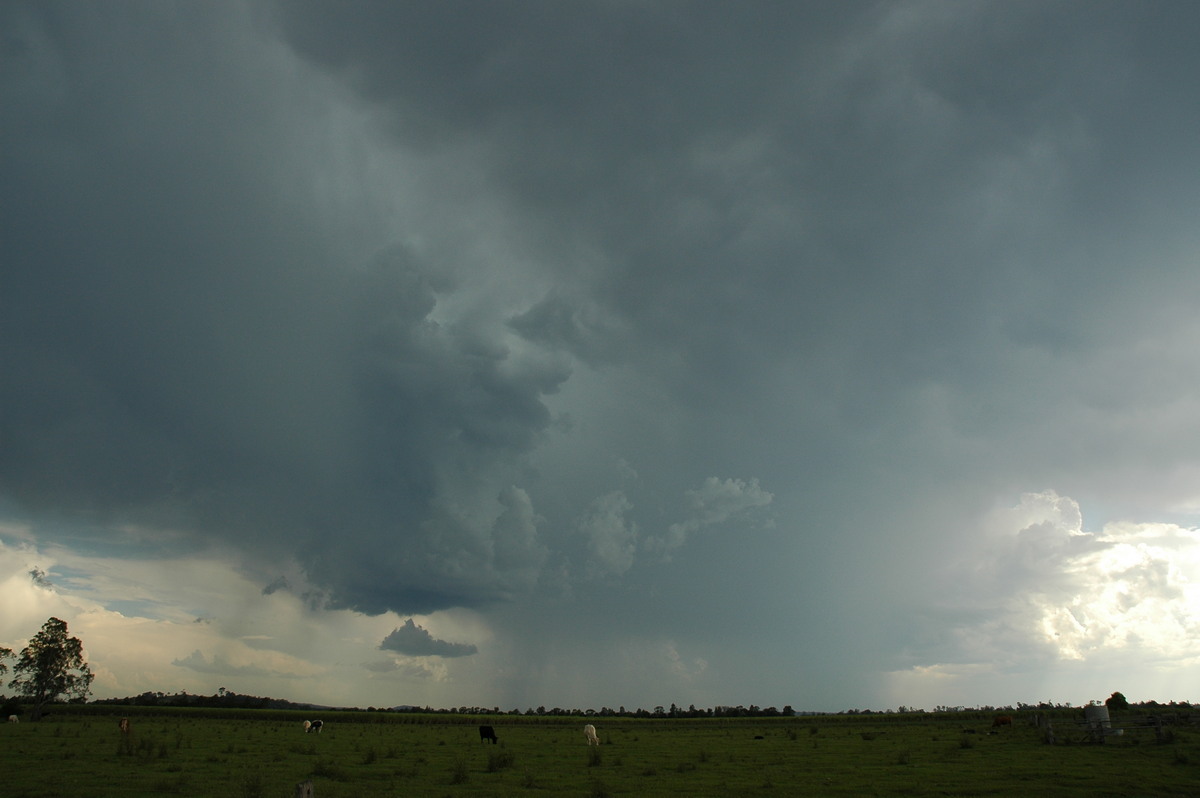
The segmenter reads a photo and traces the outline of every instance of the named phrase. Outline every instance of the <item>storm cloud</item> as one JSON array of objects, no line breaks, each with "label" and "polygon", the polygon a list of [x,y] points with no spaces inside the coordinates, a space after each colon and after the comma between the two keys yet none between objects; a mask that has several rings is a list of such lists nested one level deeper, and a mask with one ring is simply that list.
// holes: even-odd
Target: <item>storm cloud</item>
[{"label": "storm cloud", "polygon": [[[1196,585],[1197,322],[1195,41],[1200,14],[1187,4],[1097,2],[584,3],[131,2],[112,4],[8,2],[0,17],[0,570],[0,593],[23,608],[0,626],[0,645],[18,643],[41,608],[75,607],[99,650],[120,658],[116,639],[164,640],[155,679],[227,677],[232,690],[268,689],[275,673],[316,702],[384,705],[370,690],[408,690],[404,703],[868,705],[1028,700],[1040,689],[1137,692],[1082,677],[1109,650],[1135,646],[1132,629],[1166,613],[1179,623],[1137,633],[1163,658],[1144,683],[1171,690],[1193,654],[1166,641],[1191,629],[1181,610]],[[97,689],[115,693],[172,689],[117,663],[98,671]],[[379,650],[445,663],[378,662]]]},{"label": "storm cloud", "polygon": [[416,625],[410,617],[404,625],[393,630],[379,645],[380,650],[393,651],[414,657],[434,656],[450,658],[468,656],[476,654],[478,650],[476,646],[468,644],[454,643],[434,638],[426,628]]}]

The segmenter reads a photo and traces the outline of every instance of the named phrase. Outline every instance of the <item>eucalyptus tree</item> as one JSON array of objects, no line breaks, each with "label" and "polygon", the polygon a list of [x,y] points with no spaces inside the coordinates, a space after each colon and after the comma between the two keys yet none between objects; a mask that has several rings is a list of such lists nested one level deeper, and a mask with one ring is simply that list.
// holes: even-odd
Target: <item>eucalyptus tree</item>
[{"label": "eucalyptus tree", "polygon": [[90,693],[90,686],[94,677],[83,655],[83,644],[78,638],[69,636],[67,622],[52,616],[21,652],[13,669],[14,676],[9,686],[31,701],[30,714],[32,720],[39,720],[45,705],[63,696],[70,701],[83,701]]}]

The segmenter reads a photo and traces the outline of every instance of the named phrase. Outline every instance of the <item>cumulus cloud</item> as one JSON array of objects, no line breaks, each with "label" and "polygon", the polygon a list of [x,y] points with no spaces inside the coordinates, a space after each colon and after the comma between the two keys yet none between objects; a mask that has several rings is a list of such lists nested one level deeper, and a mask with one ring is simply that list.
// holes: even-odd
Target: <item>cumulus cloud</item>
[{"label": "cumulus cloud", "polygon": [[380,650],[393,651],[410,656],[419,657],[433,656],[451,658],[470,656],[478,653],[478,649],[474,644],[455,643],[434,638],[428,630],[415,624],[414,619],[410,618],[402,626],[395,629],[383,639],[379,645]]},{"label": "cumulus cloud", "polygon": [[1076,554],[1063,564],[1071,590],[1041,599],[1041,628],[1061,657],[1083,660],[1118,649],[1136,650],[1164,661],[1188,661],[1200,657],[1200,615],[1196,610],[1200,596],[1200,531],[1171,524],[1138,524],[1126,522],[1106,524],[1102,531],[1092,536],[1090,549]]},{"label": "cumulus cloud", "polygon": [[609,315],[595,302],[573,300],[555,290],[523,313],[512,318],[509,322],[510,326],[528,340],[551,348],[564,350],[590,365],[599,365],[623,358],[633,340],[632,332],[627,325]]},{"label": "cumulus cloud", "polygon": [[50,616],[59,617],[70,623],[82,607],[89,610],[97,608],[95,602],[73,596],[67,597],[61,591],[40,585],[31,576],[34,572],[45,574],[43,566],[53,571],[58,565],[57,558],[30,543],[22,541],[11,543],[0,537],[0,600],[6,609],[0,616],[0,646],[20,650]]},{"label": "cumulus cloud", "polygon": [[724,523],[734,517],[756,508],[767,506],[773,501],[773,494],[762,489],[756,477],[747,481],[731,478],[723,480],[709,476],[699,488],[688,490],[686,496],[690,516],[684,521],[670,524],[664,535],[649,537],[645,543],[650,550],[669,556],[671,551],[683,545],[690,534],[707,527]]},{"label": "cumulus cloud", "polygon": [[531,499],[525,490],[511,486],[500,493],[498,500],[503,509],[497,516],[492,527],[492,541],[493,563],[497,571],[515,587],[527,590],[537,581],[548,554],[546,546],[539,540],[537,528],[539,516],[535,513]]},{"label": "cumulus cloud", "polygon": [[982,524],[986,534],[968,544],[970,554],[954,560],[948,570],[955,575],[940,585],[957,603],[934,616],[941,629],[930,646],[912,640],[914,656],[924,660],[900,679],[912,686],[937,682],[948,685],[978,677],[980,673],[1037,675],[1044,681],[1071,663],[1103,673],[1132,656],[1153,660],[1157,669],[1169,671],[1200,658],[1200,619],[1195,610],[1200,594],[1200,531],[1170,523],[1113,521],[1094,533],[1085,529],[1081,507],[1075,500],[1052,491],[1024,494],[1018,505],[995,512]]},{"label": "cumulus cloud", "polygon": [[633,566],[638,540],[637,524],[625,516],[633,507],[623,492],[615,491],[595,499],[577,522],[580,532],[587,541],[588,554],[587,569],[594,576],[610,575],[618,576],[629,570]]}]

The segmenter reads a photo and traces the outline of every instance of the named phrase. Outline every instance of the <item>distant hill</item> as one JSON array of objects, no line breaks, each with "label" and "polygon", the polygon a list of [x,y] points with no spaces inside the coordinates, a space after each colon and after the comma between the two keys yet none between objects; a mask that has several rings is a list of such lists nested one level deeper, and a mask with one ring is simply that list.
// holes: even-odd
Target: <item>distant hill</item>
[{"label": "distant hill", "polygon": [[308,703],[299,703],[281,699],[244,695],[224,691],[210,696],[196,695],[184,692],[172,694],[157,692],[148,692],[135,696],[123,698],[100,699],[89,702],[94,704],[124,706],[153,706],[260,709],[333,709],[330,707]]}]

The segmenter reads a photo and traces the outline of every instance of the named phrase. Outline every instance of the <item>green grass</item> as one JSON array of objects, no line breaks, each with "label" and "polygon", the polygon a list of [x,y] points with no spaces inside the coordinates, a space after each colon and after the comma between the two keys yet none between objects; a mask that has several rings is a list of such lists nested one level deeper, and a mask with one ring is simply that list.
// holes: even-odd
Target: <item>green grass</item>
[{"label": "green grass", "polygon": [[[120,736],[112,707],[59,708],[42,723],[0,724],[0,764],[7,798],[54,796],[221,796],[225,798],[290,798],[298,781],[313,779],[317,798],[342,798],[412,794],[438,796],[771,796],[990,796],[1043,794],[1061,796],[1179,796],[1200,794],[1200,727],[1175,726],[1170,744],[1156,744],[1153,732],[1130,733],[1101,745],[1087,745],[1068,717],[1055,721],[1060,745],[1045,745],[1042,732],[1020,716],[1016,727],[989,736],[986,719],[960,715],[807,717],[791,719],[698,719],[652,720],[593,718],[604,744],[598,748],[585,746],[581,718],[506,716],[480,718],[382,713],[320,713],[327,725],[323,734],[303,734],[300,713],[263,711],[205,712],[127,708],[134,727],[128,740]],[[481,721],[495,726],[500,745],[481,744],[475,727]],[[963,734],[964,725],[976,728],[977,734]]]}]

